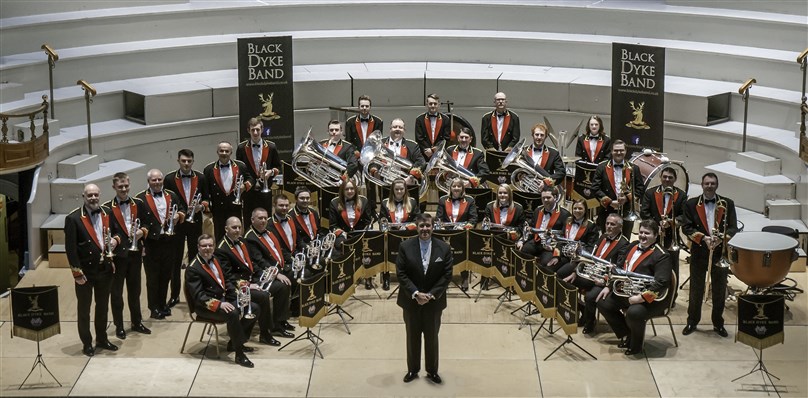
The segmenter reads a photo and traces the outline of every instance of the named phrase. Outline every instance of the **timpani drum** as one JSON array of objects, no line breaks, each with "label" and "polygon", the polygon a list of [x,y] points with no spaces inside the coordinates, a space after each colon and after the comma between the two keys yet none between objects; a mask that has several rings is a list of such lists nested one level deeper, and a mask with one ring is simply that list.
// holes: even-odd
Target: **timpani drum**
[{"label": "timpani drum", "polygon": [[782,281],[787,276],[791,265],[798,255],[796,249],[799,244],[797,240],[785,235],[768,232],[739,232],[728,243],[728,255],[732,271],[737,278],[751,287],[764,288],[772,286]]},{"label": "timpani drum", "polygon": [[646,149],[640,153],[635,153],[630,160],[630,163],[637,165],[644,179],[644,183],[647,188],[661,184],[661,171],[669,166],[675,169],[677,174],[677,180],[674,185],[687,193],[689,189],[689,178],[686,169],[681,161],[671,161],[663,154]]}]

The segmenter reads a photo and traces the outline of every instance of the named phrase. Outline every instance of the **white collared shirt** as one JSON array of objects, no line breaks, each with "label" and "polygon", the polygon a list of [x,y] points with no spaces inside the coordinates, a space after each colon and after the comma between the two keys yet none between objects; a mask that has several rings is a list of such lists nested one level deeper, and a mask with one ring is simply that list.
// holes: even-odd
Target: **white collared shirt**
[{"label": "white collared shirt", "polygon": [[167,209],[165,197],[167,194],[164,190],[161,196],[154,196],[155,192],[152,191],[152,197],[154,201],[157,212],[157,216],[161,223],[165,223],[165,219],[167,218]]}]

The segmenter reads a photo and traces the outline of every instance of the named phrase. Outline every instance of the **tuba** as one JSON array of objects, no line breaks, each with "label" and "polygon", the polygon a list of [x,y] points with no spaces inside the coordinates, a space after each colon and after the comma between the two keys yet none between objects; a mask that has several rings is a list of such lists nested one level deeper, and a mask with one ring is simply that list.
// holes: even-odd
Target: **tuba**
[{"label": "tuba", "polygon": [[525,149],[528,145],[525,138],[521,138],[502,162],[500,169],[505,169],[512,164],[518,167],[511,173],[511,185],[514,189],[522,192],[539,193],[544,186],[543,179],[551,176],[546,171],[540,168],[543,173],[537,170],[532,159],[526,155]]},{"label": "tuba", "polygon": [[[367,137],[364,145],[361,151],[360,161],[363,165],[363,174],[366,179],[380,186],[390,186],[395,179],[400,178],[405,179],[410,175],[409,173],[413,166],[412,162],[407,159],[397,156],[388,148],[382,143],[381,131],[376,130]],[[426,192],[427,188],[427,178],[425,174],[420,183],[419,192],[419,196],[423,196]],[[375,169],[375,173],[370,171]]]},{"label": "tuba", "polygon": [[326,149],[316,141],[311,135],[311,128],[294,151],[292,161],[292,167],[295,172],[306,180],[320,188],[331,187],[336,187],[343,183],[342,177],[345,173],[347,169],[347,162]]},{"label": "tuba", "polygon": [[[640,294],[649,290],[650,286],[655,282],[655,278],[652,276],[631,272],[615,267],[614,273],[610,278],[613,283],[612,290],[616,295],[623,297],[629,297]],[[653,301],[660,301],[665,299],[668,293],[667,288]]]},{"label": "tuba", "polygon": [[425,173],[427,175],[434,169],[439,170],[435,177],[435,183],[439,190],[449,193],[452,179],[456,177],[461,178],[466,184],[472,177],[476,177],[476,175],[461,165],[459,165],[445,149],[446,141],[440,141],[426,168]]},{"label": "tuba", "polygon": [[589,280],[598,285],[604,286],[608,282],[611,271],[614,267],[614,265],[608,261],[583,250],[580,250],[575,259],[578,263],[575,272],[580,277]]}]

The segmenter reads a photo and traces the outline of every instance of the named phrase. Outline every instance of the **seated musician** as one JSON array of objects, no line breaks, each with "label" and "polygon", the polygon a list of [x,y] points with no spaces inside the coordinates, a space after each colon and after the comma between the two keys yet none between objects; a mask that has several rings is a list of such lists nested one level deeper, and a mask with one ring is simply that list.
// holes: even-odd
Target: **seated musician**
[{"label": "seated musician", "polygon": [[485,156],[485,152],[471,146],[472,138],[472,133],[469,128],[463,127],[457,135],[458,144],[446,148],[447,153],[461,166],[473,173],[475,176],[468,179],[469,187],[474,188],[485,182],[485,180],[490,171]]},{"label": "seated musician", "polygon": [[[451,180],[450,187],[450,194],[439,197],[435,220],[435,229],[470,229],[474,227],[478,221],[477,207],[473,197],[465,195],[465,184],[463,179],[456,177]],[[467,270],[460,273],[462,278],[461,290],[467,291],[469,280],[469,274]]]},{"label": "seated musician", "polygon": [[297,230],[301,240],[301,244],[307,245],[313,240],[317,239],[322,233],[320,229],[321,221],[321,217],[314,207],[310,207],[311,199],[311,191],[305,186],[298,186],[295,191],[295,205],[291,211],[291,215],[294,221]]},{"label": "seated musician", "polygon": [[[596,310],[597,306],[596,299],[605,285],[605,281],[597,279],[593,280],[576,275],[576,269],[578,262],[574,261],[561,266],[557,272],[559,278],[585,291],[583,315],[579,318],[579,325],[583,327],[583,334],[592,334],[595,330]],[[618,214],[614,213],[607,217],[605,231],[598,239],[591,254],[596,257],[615,264],[617,258],[625,252],[629,245],[629,241],[621,234],[623,221]]]},{"label": "seated musician", "polygon": [[[416,230],[416,225],[414,221],[416,217],[420,212],[416,199],[410,197],[404,179],[399,178],[393,181],[391,188],[391,196],[381,203],[380,223],[384,219],[388,224],[388,229],[399,230]],[[389,272],[382,272],[383,290],[389,290],[390,286],[390,276]]]},{"label": "seated musician", "polygon": [[[490,224],[490,229],[496,231],[501,231],[506,229],[510,229],[509,237],[513,240],[518,240],[521,234],[525,216],[522,204],[513,201],[513,191],[509,184],[503,183],[498,186],[497,191],[497,199],[490,202],[486,205],[485,214],[485,218]],[[481,281],[482,289],[487,289],[490,277],[483,277]]]},{"label": "seated musician", "polygon": [[[521,240],[516,243],[516,247],[523,252],[538,257],[540,265],[544,266],[548,266],[549,261],[554,257],[554,248],[547,245],[547,239],[550,235],[550,230],[554,230],[559,232],[563,231],[567,220],[570,215],[568,211],[562,207],[557,205],[558,191],[555,187],[550,186],[546,186],[541,190],[542,207],[535,210],[532,220],[529,224],[534,230],[533,239],[524,242]],[[553,267],[553,271],[557,270]]]},{"label": "seated musician", "polygon": [[[276,266],[280,269],[276,279],[287,285],[290,292],[295,292],[297,287],[297,281],[294,274],[291,261],[288,261],[284,255],[282,245],[277,237],[267,229],[269,216],[265,209],[258,207],[252,211],[251,218],[251,226],[245,235],[245,240],[247,244],[249,255],[254,264],[258,264],[259,268],[264,268]],[[290,300],[290,316],[296,316],[299,312],[299,302],[296,300]]]},{"label": "seated musician", "polygon": [[242,232],[242,221],[234,216],[226,221],[225,234],[214,253],[226,273],[231,276],[231,281],[235,287],[240,289],[244,285],[249,285],[251,301],[260,307],[260,314],[258,320],[260,333],[259,342],[274,346],[279,346],[280,342],[273,338],[273,334],[284,337],[295,337],[287,330],[294,330],[294,327],[288,324],[289,306],[290,297],[289,286],[280,280],[286,277],[279,273],[271,283],[267,283],[266,290],[259,283],[264,270],[270,267],[278,267],[274,264],[270,264],[265,261],[258,262],[251,259],[246,242],[241,238]]},{"label": "seated musician", "polygon": [[615,333],[622,340],[617,347],[626,349],[625,355],[634,355],[642,352],[647,319],[663,314],[673,295],[662,300],[656,299],[665,295],[670,287],[672,271],[669,254],[656,243],[658,236],[658,224],[652,220],[643,220],[639,227],[639,240],[629,246],[626,254],[619,257],[616,266],[633,273],[652,276],[652,282],[648,284],[640,291],[622,293],[615,289],[616,277],[612,276],[610,284],[597,296],[598,308]]},{"label": "seated musician", "polygon": [[[581,248],[587,252],[592,251],[600,234],[600,231],[596,224],[587,217],[588,211],[588,206],[585,199],[577,199],[573,201],[572,210],[572,215],[568,217],[561,238],[568,240],[566,241],[559,241],[557,253],[554,253],[554,257],[548,262],[548,266],[557,270],[557,271],[571,260],[570,255],[574,256],[574,250],[571,252],[563,250],[568,245],[572,245],[576,248]],[[569,242],[574,240],[577,244]]]},{"label": "seated musician", "polygon": [[[373,216],[373,210],[368,199],[364,196],[358,194],[357,188],[352,180],[346,180],[339,186],[338,196],[332,199],[329,206],[329,227],[336,235],[335,248],[340,249],[343,243],[347,238],[348,233],[358,230],[365,230],[369,228],[372,222]],[[369,277],[365,282],[365,287],[372,290],[373,286],[372,280]]]}]

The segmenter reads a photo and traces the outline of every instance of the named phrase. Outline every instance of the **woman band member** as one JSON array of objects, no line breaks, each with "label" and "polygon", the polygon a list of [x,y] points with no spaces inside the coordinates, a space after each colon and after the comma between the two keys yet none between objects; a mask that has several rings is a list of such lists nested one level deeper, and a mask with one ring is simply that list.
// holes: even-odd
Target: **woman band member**
[{"label": "woman band member", "polygon": [[[416,230],[415,218],[421,212],[416,199],[409,196],[409,193],[404,178],[396,178],[391,185],[391,195],[386,200],[382,201],[381,206],[380,220],[384,220],[389,224],[393,224],[389,229],[405,230]],[[382,273],[382,286],[383,290],[389,290],[390,286],[390,273],[386,271]]]},{"label": "woman band member", "polygon": [[[348,233],[357,230],[364,230],[368,228],[372,221],[372,210],[368,198],[358,194],[357,189],[352,180],[346,180],[339,186],[338,196],[331,200],[329,208],[329,227],[336,235],[335,248],[341,248],[343,243],[347,238]],[[369,289],[373,288],[371,279],[366,279],[366,285]]]},{"label": "woman band member", "polygon": [[492,225],[492,229],[508,227],[515,228],[516,233],[512,238],[516,240],[521,232],[520,230],[524,223],[524,213],[522,205],[513,201],[513,196],[512,189],[509,184],[500,184],[497,189],[497,199],[488,203],[485,210],[485,216]]},{"label": "woman band member", "polygon": [[593,115],[588,119],[585,134],[581,135],[577,140],[575,154],[583,160],[588,162],[597,164],[604,160],[611,159],[611,139],[605,135],[603,121],[599,116]]},{"label": "woman band member", "polygon": [[[457,177],[452,179],[450,186],[450,193],[439,198],[436,214],[436,225],[443,225],[443,229],[470,229],[474,227],[478,221],[477,207],[473,197],[465,195],[465,185],[462,179]],[[461,290],[466,291],[468,290],[469,275],[468,271],[462,271],[461,276],[463,280],[461,286]]]},{"label": "woman band member", "polygon": [[[600,234],[600,231],[596,224],[587,217],[588,213],[588,206],[585,199],[577,199],[573,201],[572,210],[572,215],[568,217],[563,232],[563,238],[578,242],[578,248],[581,248],[587,252],[592,252]],[[570,263],[571,258],[567,256],[575,254],[562,249],[567,245],[572,243],[564,242],[560,242],[557,248],[558,252],[554,253],[554,257],[548,262],[547,266],[555,269],[557,273],[560,273],[562,267]]]},{"label": "woman band member", "polygon": [[655,243],[658,237],[658,224],[652,220],[644,220],[640,223],[639,232],[639,239],[630,245],[625,255],[618,258],[617,266],[624,270],[639,274],[653,276],[653,282],[645,286],[644,291],[625,297],[618,295],[611,290],[615,287],[613,276],[611,286],[604,288],[597,298],[598,308],[615,333],[622,340],[617,347],[626,349],[625,355],[634,355],[642,352],[647,319],[662,314],[672,298],[673,294],[663,300],[654,301],[670,288],[672,271],[669,254]]}]

